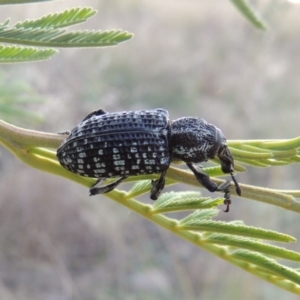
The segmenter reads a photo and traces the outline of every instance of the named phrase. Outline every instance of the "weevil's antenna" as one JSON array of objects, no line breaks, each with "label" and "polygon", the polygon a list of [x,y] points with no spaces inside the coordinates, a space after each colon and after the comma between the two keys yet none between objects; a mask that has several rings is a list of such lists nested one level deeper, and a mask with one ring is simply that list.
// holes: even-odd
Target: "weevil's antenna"
[{"label": "weevil's antenna", "polygon": [[231,204],[230,194],[229,187],[229,186],[225,189],[224,199],[224,203],[226,206],[226,210],[225,208],[224,212],[229,212],[229,208]]},{"label": "weevil's antenna", "polygon": [[241,196],[242,191],[232,172],[230,174],[235,185],[236,189],[236,193],[240,196]]}]

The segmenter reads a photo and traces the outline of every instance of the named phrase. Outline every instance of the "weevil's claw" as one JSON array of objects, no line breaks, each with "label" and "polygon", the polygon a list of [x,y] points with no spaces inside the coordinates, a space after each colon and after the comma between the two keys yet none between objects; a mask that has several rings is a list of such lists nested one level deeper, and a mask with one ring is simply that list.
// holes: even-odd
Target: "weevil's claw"
[{"label": "weevil's claw", "polygon": [[226,204],[226,210],[225,208],[224,212],[229,212],[229,208],[231,203],[230,195],[229,186],[231,185],[227,185],[227,187],[223,190],[225,191],[224,198],[225,198],[224,201],[225,206]]},{"label": "weevil's claw", "polygon": [[229,212],[229,208],[231,203],[231,200],[229,199],[225,199],[224,202],[225,206],[226,204],[226,210],[225,208],[224,212]]}]

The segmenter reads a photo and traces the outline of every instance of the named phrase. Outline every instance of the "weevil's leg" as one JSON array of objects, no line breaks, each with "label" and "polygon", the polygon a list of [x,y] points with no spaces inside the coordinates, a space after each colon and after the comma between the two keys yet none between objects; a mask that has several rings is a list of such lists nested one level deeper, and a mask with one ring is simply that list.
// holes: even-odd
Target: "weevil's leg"
[{"label": "weevil's leg", "polygon": [[205,187],[211,192],[219,191],[223,191],[225,192],[224,197],[224,203],[226,206],[226,208],[224,212],[229,212],[229,207],[231,203],[229,187],[230,187],[230,181],[227,181],[219,186],[210,180],[210,177],[205,173],[198,167],[195,166],[191,163],[187,163],[187,165],[193,172],[197,180]]},{"label": "weevil's leg", "polygon": [[92,116],[96,116],[101,115],[109,113],[102,109],[97,110],[99,111],[94,111],[87,115],[82,121],[82,122],[92,117]]},{"label": "weevil's leg", "polygon": [[71,131],[67,130],[66,131],[58,132],[59,135],[68,135],[66,136],[70,135]]},{"label": "weevil's leg", "polygon": [[[92,116],[96,116],[101,115],[109,113],[102,109],[97,110],[99,111],[94,111],[87,115],[82,121],[82,122],[92,117]],[[62,131],[64,132],[60,132],[57,134],[66,135],[70,135],[71,131]]]},{"label": "weevil's leg", "polygon": [[229,212],[229,207],[231,203],[230,194],[229,188],[231,184],[230,185],[230,181],[227,181],[223,183],[218,187],[218,191],[222,191],[226,192],[224,194],[224,203],[226,206],[226,210],[225,208],[224,212]]},{"label": "weevil's leg", "polygon": [[153,200],[157,200],[157,199],[159,196],[165,185],[165,180],[166,172],[168,171],[163,171],[161,174],[160,178],[157,180],[152,180],[152,187],[150,197]]},{"label": "weevil's leg", "polygon": [[128,177],[129,176],[123,176],[114,182],[105,186],[98,187],[100,186],[97,186],[103,182],[103,179],[99,179],[90,189],[90,196],[96,195],[98,194],[107,193],[111,191],[119,185],[122,181]]},{"label": "weevil's leg", "polygon": [[218,186],[216,183],[212,182],[210,178],[207,174],[202,171],[200,167],[195,166],[191,163],[186,163],[187,165],[191,170],[194,174],[197,180],[206,188],[211,192],[219,191],[218,190]]}]

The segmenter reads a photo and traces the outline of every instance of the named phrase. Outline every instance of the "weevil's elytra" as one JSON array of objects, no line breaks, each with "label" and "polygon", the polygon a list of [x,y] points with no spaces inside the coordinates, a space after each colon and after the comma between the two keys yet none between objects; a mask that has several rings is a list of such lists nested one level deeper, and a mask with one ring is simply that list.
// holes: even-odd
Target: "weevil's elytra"
[{"label": "weevil's elytra", "polygon": [[[230,173],[236,187],[237,194],[241,195],[241,190],[233,176],[234,166],[234,160],[226,143],[226,139],[220,129],[200,118],[185,117],[169,122],[168,112],[163,109],[108,113],[101,109],[91,113],[78,125],[73,130],[57,151],[58,160],[64,168],[74,173],[88,177],[99,178],[97,182],[90,190],[91,195],[108,192],[112,190],[127,177],[142,174],[161,173],[160,179],[152,182],[151,199],[156,200],[164,187],[166,172],[172,161],[180,160],[184,161],[194,174],[197,180],[210,191],[224,191],[225,202],[228,212],[230,202],[229,183],[218,186],[198,167],[193,163],[199,163],[218,156],[221,162],[221,168],[224,173]],[[101,185],[106,179],[114,177],[119,178],[114,182],[105,186]]]}]

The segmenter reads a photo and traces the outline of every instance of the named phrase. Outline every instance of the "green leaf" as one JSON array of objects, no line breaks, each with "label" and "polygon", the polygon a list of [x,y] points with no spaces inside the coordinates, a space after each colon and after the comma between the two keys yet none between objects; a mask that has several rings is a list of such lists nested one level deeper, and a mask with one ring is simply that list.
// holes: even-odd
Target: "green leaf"
[{"label": "green leaf", "polygon": [[[192,224],[196,221],[194,220],[198,220],[198,222],[202,222],[201,221],[205,222],[208,220],[209,220],[218,215],[219,212],[220,211],[214,208],[210,208],[212,209],[200,209],[196,210],[180,221],[179,220],[178,229],[181,230],[194,230],[189,227],[189,224]],[[187,223],[187,227],[186,225]]]},{"label": "green leaf", "polygon": [[274,165],[287,165],[292,163],[296,161],[300,161],[299,151],[300,147],[300,141],[299,137],[294,139],[286,140],[268,141],[260,140],[240,141],[236,141],[232,144],[229,140],[230,149],[236,161],[242,162],[247,165],[250,165],[258,167],[268,167]]},{"label": "green leaf", "polygon": [[143,194],[149,192],[152,186],[151,184],[151,180],[141,180],[137,182],[127,194],[127,197],[135,197]]},{"label": "green leaf", "polygon": [[98,31],[81,31],[64,33],[66,32],[64,30],[54,29],[42,29],[38,28],[32,29],[16,28],[6,29],[0,28],[0,42],[5,43],[12,43],[26,45],[49,47],[94,47],[113,46],[132,38],[133,35],[125,31],[120,30]]},{"label": "green leaf", "polygon": [[259,29],[265,30],[267,29],[267,25],[260,15],[259,14],[250,3],[246,0],[231,0],[231,1],[238,9],[253,25]]},{"label": "green leaf", "polygon": [[226,234],[218,234],[215,233],[211,234],[206,234],[206,242],[221,245],[232,246],[230,247],[241,248],[256,251],[277,257],[296,261],[300,261],[300,253],[285,249],[284,248],[266,244],[255,240],[238,236],[234,236]]},{"label": "green leaf", "polygon": [[242,225],[232,224],[220,221],[203,220],[201,215],[202,211],[196,212],[181,220],[179,226],[180,230],[206,231],[231,234],[240,236],[256,238],[276,241],[283,242],[294,242],[295,240],[294,238],[288,235],[269,230]]},{"label": "green leaf", "polygon": [[9,63],[24,62],[42,60],[50,59],[53,55],[57,53],[57,50],[53,49],[39,49],[31,47],[8,46],[6,46],[0,45],[0,63]]},{"label": "green leaf", "polygon": [[[9,27],[9,19],[0,24],[0,43],[5,43],[25,45],[37,47],[95,47],[114,46],[133,37],[131,33],[121,30],[93,31],[76,31],[66,32],[63,28],[72,25],[84,22],[95,14],[96,10],[88,7],[76,8],[53,14],[49,14],[41,18],[33,20],[27,20],[16,24],[15,26]],[[23,58],[20,52],[14,61],[25,61],[28,54],[28,60],[37,60],[46,59],[53,55],[55,50],[51,49],[40,51],[42,50],[34,50],[26,47],[27,51],[23,50]],[[11,62],[7,55],[3,48],[4,54],[3,62]],[[13,48],[10,48],[11,55],[13,58]]]},{"label": "green leaf", "polygon": [[31,29],[37,28],[44,29],[51,29],[60,28],[77,24],[87,21],[91,17],[96,14],[97,11],[92,8],[88,7],[79,7],[64,11],[60,13],[56,13],[47,15],[39,19],[33,20],[27,20],[22,22],[18,22],[14,27],[16,28]]},{"label": "green leaf", "polygon": [[[272,153],[269,151],[263,151],[265,152],[259,151],[248,151],[232,148],[230,148],[231,151],[235,158],[236,156],[237,160],[239,157],[246,157],[249,159],[268,159],[273,157]],[[260,148],[251,148],[254,150],[258,149]]]},{"label": "green leaf", "polygon": [[222,198],[212,199],[209,197],[201,197],[201,194],[198,192],[187,191],[189,192],[178,192],[180,193],[171,192],[162,194],[157,201],[154,202],[153,209],[154,209],[153,213],[163,213],[181,211],[195,209],[200,209],[211,208],[223,203],[224,199]]},{"label": "green leaf", "polygon": [[258,253],[245,250],[237,250],[233,255],[235,259],[237,258],[244,261],[252,264],[258,266],[263,269],[271,275],[277,274],[276,275],[289,280],[298,284],[299,286],[300,282],[300,273],[297,272],[293,269],[278,263],[273,259],[271,259],[263,255]]}]

